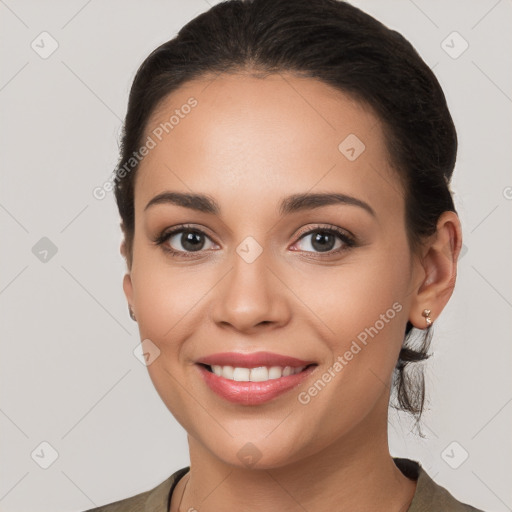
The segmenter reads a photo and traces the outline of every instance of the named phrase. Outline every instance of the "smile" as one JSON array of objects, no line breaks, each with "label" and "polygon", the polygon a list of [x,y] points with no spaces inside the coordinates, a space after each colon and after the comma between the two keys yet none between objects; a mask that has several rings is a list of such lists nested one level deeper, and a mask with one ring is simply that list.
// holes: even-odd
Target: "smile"
[{"label": "smile", "polygon": [[243,405],[259,405],[270,401],[297,387],[318,367],[317,363],[276,354],[261,352],[250,354],[244,354],[232,352],[212,355],[198,360],[195,365],[207,387],[217,395],[232,403]]},{"label": "smile", "polygon": [[300,373],[304,370],[305,366],[295,367],[287,366],[283,367],[279,366],[266,367],[264,366],[253,368],[236,367],[228,366],[212,365],[209,369],[216,375],[233,381],[244,382],[263,382]]}]

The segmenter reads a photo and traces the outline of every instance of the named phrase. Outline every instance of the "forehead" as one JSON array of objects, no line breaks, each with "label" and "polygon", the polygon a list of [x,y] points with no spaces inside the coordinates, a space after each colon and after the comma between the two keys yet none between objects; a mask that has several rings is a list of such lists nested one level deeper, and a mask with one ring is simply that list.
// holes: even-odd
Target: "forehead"
[{"label": "forehead", "polygon": [[135,190],[136,210],[142,209],[153,196],[167,189],[211,194],[221,204],[231,205],[233,211],[248,204],[275,204],[284,195],[319,190],[349,193],[375,205],[375,209],[397,206],[397,196],[403,195],[396,172],[391,169],[381,123],[369,108],[343,93],[318,80],[285,74],[276,74],[261,78],[239,74],[233,74],[195,80],[187,83],[164,99],[149,119],[144,139],[150,137],[155,144],[139,166]]}]

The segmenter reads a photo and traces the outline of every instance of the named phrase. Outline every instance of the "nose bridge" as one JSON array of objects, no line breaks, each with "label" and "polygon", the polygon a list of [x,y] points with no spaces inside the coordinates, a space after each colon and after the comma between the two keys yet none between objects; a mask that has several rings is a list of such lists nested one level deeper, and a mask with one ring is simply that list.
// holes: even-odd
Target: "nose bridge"
[{"label": "nose bridge", "polygon": [[248,330],[264,322],[282,322],[286,316],[285,298],[283,293],[282,286],[272,272],[271,252],[265,249],[254,239],[247,237],[236,247],[231,260],[232,267],[216,298],[215,313],[215,322],[220,323],[228,323],[239,330]]}]

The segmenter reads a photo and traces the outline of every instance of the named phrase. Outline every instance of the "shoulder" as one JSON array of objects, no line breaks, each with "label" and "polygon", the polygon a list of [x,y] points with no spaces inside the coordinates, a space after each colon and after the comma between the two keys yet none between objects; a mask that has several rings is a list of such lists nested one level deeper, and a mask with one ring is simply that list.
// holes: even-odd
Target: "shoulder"
[{"label": "shoulder", "polygon": [[188,466],[177,471],[155,487],[139,494],[95,508],[87,510],[83,512],[168,512],[169,497],[178,481],[189,469]]},{"label": "shoulder", "polygon": [[438,512],[442,510],[444,512],[485,512],[468,504],[459,501],[443,487],[436,483],[421,466],[418,462],[407,459],[395,459],[396,464],[407,477],[417,480],[417,486],[413,499],[407,512]]}]

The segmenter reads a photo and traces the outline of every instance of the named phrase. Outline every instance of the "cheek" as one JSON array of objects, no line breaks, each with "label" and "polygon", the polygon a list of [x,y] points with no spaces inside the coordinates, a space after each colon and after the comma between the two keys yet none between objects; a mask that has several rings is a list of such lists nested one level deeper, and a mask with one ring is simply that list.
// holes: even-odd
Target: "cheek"
[{"label": "cheek", "polygon": [[[406,262],[384,254],[360,265],[347,266],[315,279],[315,294],[309,296],[311,300],[308,305],[328,327],[328,333],[323,339],[332,358],[319,373],[311,387],[304,389],[299,401],[304,407],[303,424],[314,429],[317,422],[321,422],[324,427],[322,432],[325,442],[357,424],[379,404],[383,411],[387,409],[387,396],[391,383],[391,379],[402,343],[407,316],[406,308],[402,301],[407,284]],[[311,289],[311,281],[303,282],[304,290]],[[316,418],[314,423],[307,418]]]},{"label": "cheek", "polygon": [[138,255],[137,266],[132,269],[132,278],[137,315],[137,319],[141,340],[151,340],[160,352],[152,363],[147,366],[147,371],[158,394],[180,424],[191,434],[195,434],[195,425],[191,418],[191,407],[198,415],[201,411],[196,410],[190,402],[190,396],[197,396],[198,391],[191,388],[187,380],[188,375],[187,356],[192,350],[193,334],[204,318],[204,312],[201,312],[202,299],[211,287],[204,278],[204,271],[201,276],[189,271],[181,271],[166,264],[163,258],[148,253]]},{"label": "cheek", "polygon": [[182,330],[183,321],[194,315],[194,310],[200,303],[201,299],[208,291],[208,282],[204,280],[205,272],[200,270],[200,265],[193,267],[182,268],[171,261],[171,256],[165,255],[162,249],[144,245],[141,240],[136,240],[134,244],[134,263],[131,274],[133,287],[134,301],[136,307],[138,324],[142,339],[146,338],[158,340],[158,343],[166,343],[166,340],[176,339],[176,333]]},{"label": "cheek", "polygon": [[334,362],[340,355],[343,359],[343,379],[350,382],[350,387],[357,390],[378,380],[387,383],[392,374],[403,340],[407,316],[408,258],[406,253],[393,253],[388,249],[374,252],[366,258],[347,260],[347,265],[315,274],[315,278],[302,280],[302,290],[297,295],[308,297],[308,305],[327,328],[325,339]]},{"label": "cheek", "polygon": [[[316,272],[308,278],[303,276],[297,284],[300,289],[300,296],[308,297],[308,305],[324,322],[331,332],[336,333],[336,338],[355,337],[366,328],[372,326],[384,315],[391,318],[392,322],[386,322],[386,331],[399,327],[404,319],[399,310],[405,310],[403,302],[407,292],[407,262],[398,255],[381,253],[358,261],[355,258],[337,268],[324,269]],[[397,306],[393,309],[394,303],[399,303],[401,307]]]},{"label": "cheek", "polygon": [[157,333],[159,337],[163,336],[173,325],[173,320],[179,313],[178,309],[183,302],[182,297],[182,289],[178,293],[177,284],[173,279],[164,272],[158,272],[154,267],[145,269],[141,272],[136,273],[132,277],[136,291],[136,296],[138,316],[145,327],[150,327]]}]

